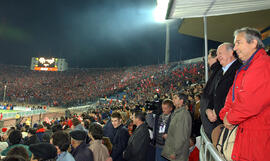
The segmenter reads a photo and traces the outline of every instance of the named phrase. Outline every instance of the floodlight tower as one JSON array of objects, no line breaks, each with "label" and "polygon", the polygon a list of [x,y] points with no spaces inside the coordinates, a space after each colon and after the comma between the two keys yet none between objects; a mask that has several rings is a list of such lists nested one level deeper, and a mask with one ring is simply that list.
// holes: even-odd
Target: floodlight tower
[{"label": "floodlight tower", "polygon": [[154,11],[154,17],[156,22],[166,23],[166,39],[165,56],[165,64],[168,64],[170,59],[170,43],[169,45],[170,41],[170,31],[169,20],[164,19],[166,18],[166,16],[169,3],[169,0],[157,0],[157,5]]}]

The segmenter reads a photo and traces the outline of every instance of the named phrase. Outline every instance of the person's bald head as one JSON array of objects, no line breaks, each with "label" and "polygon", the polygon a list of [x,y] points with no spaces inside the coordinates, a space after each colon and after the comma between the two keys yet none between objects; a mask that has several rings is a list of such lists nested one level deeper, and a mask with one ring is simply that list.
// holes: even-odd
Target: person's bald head
[{"label": "person's bald head", "polygon": [[235,58],[233,54],[234,50],[233,52],[233,46],[234,48],[233,44],[229,43],[226,42],[226,43],[221,44],[217,49],[217,53],[218,59],[221,65],[224,67],[230,63],[235,60]]}]

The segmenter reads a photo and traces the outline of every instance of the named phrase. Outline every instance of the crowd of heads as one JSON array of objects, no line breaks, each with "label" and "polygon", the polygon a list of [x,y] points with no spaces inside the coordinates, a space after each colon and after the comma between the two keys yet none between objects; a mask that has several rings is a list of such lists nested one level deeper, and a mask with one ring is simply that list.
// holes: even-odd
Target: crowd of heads
[{"label": "crowd of heads", "polygon": [[195,83],[201,80],[203,72],[203,64],[183,65],[175,70],[171,70],[178,64],[171,64],[169,65],[164,65],[142,66],[126,68],[98,69],[73,69],[63,72],[44,72],[32,71],[26,67],[3,65],[1,65],[0,72],[2,76],[0,82],[0,93],[0,97],[5,94],[5,101],[14,104],[41,104],[51,106],[61,106],[67,107],[86,104],[97,100],[102,97],[108,97],[117,93],[127,90],[130,94],[145,97],[143,98],[149,97],[148,94],[151,93],[157,89],[164,93],[169,93],[170,89],[174,89],[187,84],[188,83]]}]

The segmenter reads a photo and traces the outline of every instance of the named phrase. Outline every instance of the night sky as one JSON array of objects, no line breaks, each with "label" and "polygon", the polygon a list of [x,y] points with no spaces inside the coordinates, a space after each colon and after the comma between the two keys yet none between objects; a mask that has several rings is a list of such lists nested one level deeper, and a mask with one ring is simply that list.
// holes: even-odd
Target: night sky
[{"label": "night sky", "polygon": [[[165,36],[166,24],[155,22],[153,15],[153,11],[155,7],[155,0],[26,0],[0,0],[0,53],[1,55],[0,64],[9,64],[30,66],[31,61],[31,57],[43,56],[48,57],[56,57],[65,58],[69,64],[69,67],[117,67],[141,65],[150,65],[164,62],[165,44]],[[202,56],[204,55],[204,48],[203,39],[191,37],[179,34],[177,31],[181,20],[175,20],[171,25],[170,53],[171,57],[170,61],[177,61]],[[217,47],[218,43],[214,42],[209,42],[209,48]]]}]

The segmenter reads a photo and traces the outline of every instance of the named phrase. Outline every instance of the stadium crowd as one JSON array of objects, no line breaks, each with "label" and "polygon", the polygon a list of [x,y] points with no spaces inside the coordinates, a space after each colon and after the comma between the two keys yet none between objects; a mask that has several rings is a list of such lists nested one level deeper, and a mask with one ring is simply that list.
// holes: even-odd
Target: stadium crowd
[{"label": "stadium crowd", "polygon": [[[0,96],[2,99],[6,91],[5,100],[14,104],[22,103],[31,104],[40,104],[52,106],[62,106],[67,107],[79,105],[94,101],[101,97],[108,96],[123,90],[134,85],[141,81],[142,81],[144,85],[150,81],[155,80],[162,83],[168,80],[166,73],[170,67],[170,65],[158,65],[138,67],[105,69],[73,69],[63,72],[42,72],[32,71],[25,67],[18,66],[0,65],[0,71],[1,77],[0,84],[3,88],[0,89]],[[176,80],[173,79],[166,82],[173,84]],[[182,73],[174,73],[177,74],[181,74],[186,71],[182,71]],[[6,84],[6,90],[4,87]],[[143,85],[142,88],[146,88]]]},{"label": "stadium crowd", "polygon": [[9,102],[25,102],[29,104],[38,104],[42,103],[45,104],[63,106],[68,107],[96,100],[98,98],[112,94],[122,90],[127,86],[143,78],[161,71],[165,71],[167,67],[163,65],[142,67],[106,69],[73,69],[63,72],[42,72],[32,71],[26,67],[1,65],[0,71],[1,77],[0,84],[3,88],[6,84],[7,89],[1,88],[0,94],[2,99],[6,89],[6,100]]},{"label": "stadium crowd", "polygon": [[[72,113],[57,119],[36,123],[32,126],[22,123],[10,128],[3,128],[0,145],[1,156],[3,161],[15,160],[22,161],[63,161],[168,161],[199,161],[199,146],[196,146],[196,137],[200,135],[200,128],[202,123],[203,129],[223,157],[228,160],[253,160],[258,161],[270,159],[268,152],[270,150],[269,137],[270,95],[265,94],[270,90],[270,86],[268,82],[270,78],[270,59],[265,52],[260,33],[256,30],[251,28],[243,28],[235,31],[234,35],[235,39],[234,44],[228,43],[222,43],[216,50],[209,50],[208,61],[211,72],[208,82],[204,86],[202,80],[204,69],[201,63],[185,65],[177,64],[140,67],[135,67],[127,69],[110,69],[93,73],[88,70],[81,73],[75,70],[63,73],[46,73],[34,72],[23,69],[16,69],[21,77],[17,79],[10,74],[6,74],[2,82],[10,84],[9,99],[16,99],[20,97],[27,99],[34,97],[38,94],[42,99],[56,101],[61,104],[65,97],[70,96],[71,100],[83,99],[86,94],[81,91],[93,89],[91,96],[96,97],[108,96],[106,101],[100,102],[96,109],[79,114]],[[35,90],[29,92],[28,85],[39,88],[37,94]],[[58,92],[65,96],[57,100]],[[117,99],[110,99],[109,96],[116,96]],[[54,89],[58,89],[56,93],[52,94]],[[123,97],[118,93],[124,93]],[[13,92],[17,94],[12,97]],[[39,87],[44,87],[44,91]],[[17,85],[21,87],[20,91]]]}]

